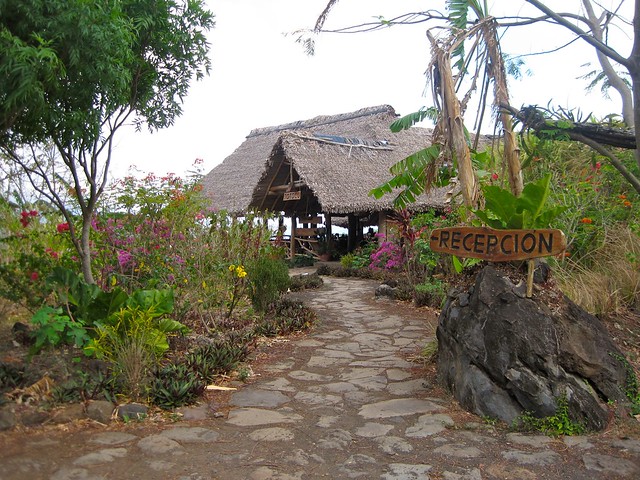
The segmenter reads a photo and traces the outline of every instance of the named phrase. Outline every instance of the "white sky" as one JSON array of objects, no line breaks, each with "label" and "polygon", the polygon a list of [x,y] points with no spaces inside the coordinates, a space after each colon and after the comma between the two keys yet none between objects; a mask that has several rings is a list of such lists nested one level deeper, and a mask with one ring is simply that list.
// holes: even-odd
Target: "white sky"
[{"label": "white sky", "polygon": [[[125,175],[132,164],[142,172],[185,174],[197,157],[203,159],[205,173],[220,163],[240,145],[252,129],[307,119],[320,115],[338,114],[381,104],[391,104],[398,114],[404,115],[431,104],[431,96],[422,96],[426,81],[424,73],[429,61],[429,45],[425,35],[426,25],[399,26],[377,32],[351,35],[325,34],[316,39],[316,56],[309,57],[287,32],[313,27],[328,0],[208,0],[209,9],[216,15],[216,26],[210,33],[212,68],[210,76],[192,86],[184,105],[184,113],[173,126],[155,133],[122,131],[117,136],[111,173],[113,178]],[[594,50],[579,41],[561,53],[524,58],[533,75],[520,80],[509,79],[512,105],[535,104],[580,108],[583,112],[603,115],[620,112],[620,99],[603,100],[599,91],[587,94],[584,89],[587,81],[575,79],[589,70],[581,65],[595,60]],[[380,15],[387,19],[403,13],[421,11],[444,4],[441,0],[341,0],[330,13],[325,28],[341,27],[367,22]],[[511,30],[503,40],[503,52],[514,55],[529,53],[561,46],[570,37],[559,26],[542,32],[539,25],[522,30]],[[511,14],[533,11],[521,0],[494,0],[490,10],[497,16],[503,8]],[[544,3],[559,6],[564,11],[579,11],[579,0],[553,0]],[[623,36],[614,46],[625,56],[631,51],[632,39]],[[631,2],[627,0],[625,8],[630,18]],[[606,5],[614,0],[602,0]]]}]

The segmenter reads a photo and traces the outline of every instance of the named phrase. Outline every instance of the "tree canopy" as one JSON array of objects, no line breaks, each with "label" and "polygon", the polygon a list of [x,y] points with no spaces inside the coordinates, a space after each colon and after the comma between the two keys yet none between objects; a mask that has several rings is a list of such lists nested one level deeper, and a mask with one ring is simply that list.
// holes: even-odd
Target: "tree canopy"
[{"label": "tree canopy", "polygon": [[[170,126],[182,112],[182,104],[192,80],[202,78],[210,70],[209,47],[205,34],[214,24],[213,14],[205,9],[203,0],[120,0],[88,2],[84,0],[0,0],[0,145],[1,152],[20,165],[32,181],[33,187],[61,211],[71,226],[70,233],[81,258],[85,280],[92,282],[89,246],[89,230],[96,203],[104,188],[111,159],[113,138],[117,130],[132,119],[138,127],[145,125],[152,130]],[[55,145],[71,183],[82,216],[81,233],[76,232],[69,208],[53,188],[47,187],[49,173],[38,160],[39,145],[46,143]]]}]

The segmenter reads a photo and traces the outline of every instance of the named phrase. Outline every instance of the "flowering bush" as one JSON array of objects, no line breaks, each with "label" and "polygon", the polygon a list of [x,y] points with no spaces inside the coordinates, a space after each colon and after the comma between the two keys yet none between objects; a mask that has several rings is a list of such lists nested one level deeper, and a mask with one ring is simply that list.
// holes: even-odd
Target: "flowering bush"
[{"label": "flowering bush", "polygon": [[57,214],[29,209],[18,209],[3,202],[0,206],[0,222],[3,226],[0,232],[0,297],[10,300],[31,310],[37,309],[50,291],[44,280],[55,266],[75,267],[76,263],[73,254],[74,250],[67,235],[51,231],[51,226],[59,218]]},{"label": "flowering bush", "polygon": [[[396,243],[389,241],[383,241],[378,248],[378,249],[373,252],[370,257],[371,261],[369,267],[374,270],[398,271],[403,265],[403,256],[401,247]],[[384,238],[384,234],[377,234],[377,238]]]}]

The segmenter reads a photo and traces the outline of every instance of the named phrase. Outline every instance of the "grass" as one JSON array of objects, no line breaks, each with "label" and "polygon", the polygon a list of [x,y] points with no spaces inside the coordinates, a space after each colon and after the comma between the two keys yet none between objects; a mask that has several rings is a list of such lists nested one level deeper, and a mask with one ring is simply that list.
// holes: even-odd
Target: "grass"
[{"label": "grass", "polygon": [[584,259],[580,264],[568,260],[558,264],[554,271],[560,287],[563,292],[575,302],[589,312],[607,317],[613,316],[624,310],[638,306],[638,296],[640,292],[640,236],[624,226],[606,231],[604,244],[592,252],[588,257],[589,268],[584,266]]}]

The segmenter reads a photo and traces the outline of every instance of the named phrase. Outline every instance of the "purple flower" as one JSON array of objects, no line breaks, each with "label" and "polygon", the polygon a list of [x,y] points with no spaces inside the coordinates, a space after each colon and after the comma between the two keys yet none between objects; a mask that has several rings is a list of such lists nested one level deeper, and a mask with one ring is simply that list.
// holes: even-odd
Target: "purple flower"
[{"label": "purple flower", "polygon": [[128,252],[123,250],[119,250],[121,251],[118,251],[118,262],[120,266],[122,269],[127,268],[128,265],[132,262],[133,258],[133,256]]}]

